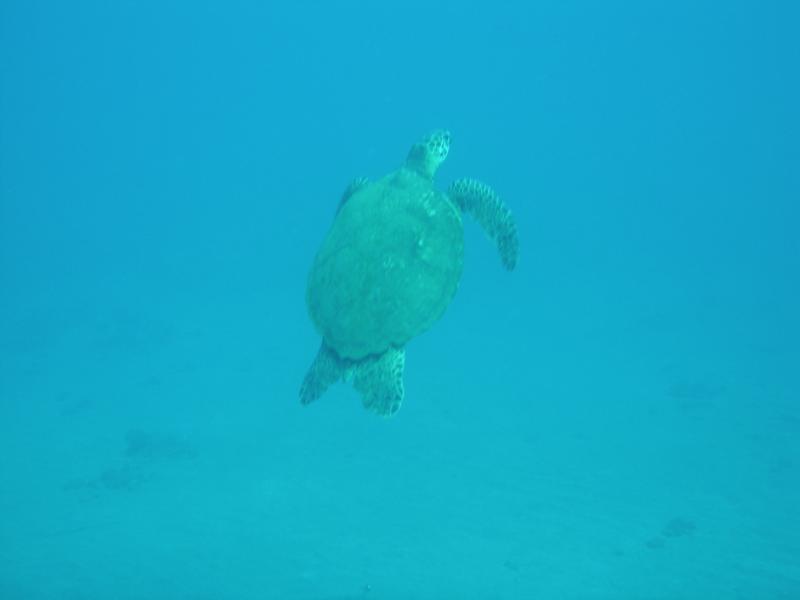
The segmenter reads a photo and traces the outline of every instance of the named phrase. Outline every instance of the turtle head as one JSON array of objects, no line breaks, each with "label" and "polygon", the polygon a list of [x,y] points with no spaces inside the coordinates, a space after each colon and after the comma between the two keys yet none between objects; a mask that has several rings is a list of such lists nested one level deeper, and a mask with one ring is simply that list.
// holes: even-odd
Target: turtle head
[{"label": "turtle head", "polygon": [[432,179],[440,165],[446,158],[449,152],[451,137],[449,131],[445,130],[436,130],[425,137],[414,145],[411,149],[406,160],[406,167],[415,171],[427,178]]}]

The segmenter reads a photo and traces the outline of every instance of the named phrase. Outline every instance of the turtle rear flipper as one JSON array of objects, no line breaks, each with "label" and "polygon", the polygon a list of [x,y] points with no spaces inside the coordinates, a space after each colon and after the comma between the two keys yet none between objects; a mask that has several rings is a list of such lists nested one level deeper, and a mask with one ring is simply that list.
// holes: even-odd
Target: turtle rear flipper
[{"label": "turtle rear flipper", "polygon": [[306,405],[322,396],[329,387],[344,377],[348,367],[348,362],[338,357],[334,351],[323,341],[315,359],[308,371],[301,386],[300,393],[300,399],[302,404]]},{"label": "turtle rear flipper", "polygon": [[379,415],[384,416],[391,416],[399,410],[404,394],[403,377],[405,354],[404,349],[392,347],[378,357],[365,359],[354,365],[352,373],[352,380],[354,388],[361,393],[364,406]]},{"label": "turtle rear flipper", "polygon": [[503,265],[509,270],[513,270],[518,259],[519,245],[516,226],[512,213],[492,188],[485,184],[474,179],[464,178],[453,182],[448,190],[448,194],[451,199],[463,212],[471,214],[497,245]]}]

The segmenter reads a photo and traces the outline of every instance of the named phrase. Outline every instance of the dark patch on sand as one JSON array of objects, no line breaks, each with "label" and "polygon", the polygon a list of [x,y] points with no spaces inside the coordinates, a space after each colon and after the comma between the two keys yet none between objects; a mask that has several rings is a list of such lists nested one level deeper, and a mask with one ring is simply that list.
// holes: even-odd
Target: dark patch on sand
[{"label": "dark patch on sand", "polygon": [[107,468],[96,477],[85,479],[74,479],[67,482],[62,486],[62,490],[70,492],[97,492],[101,491],[124,492],[130,492],[135,491],[150,480],[150,476],[142,470],[130,465],[124,465],[120,467]]},{"label": "dark patch on sand", "polygon": [[669,540],[693,535],[697,528],[694,522],[688,519],[681,517],[674,517],[665,524],[659,534],[645,541],[645,545],[648,549],[653,550],[664,548]]},{"label": "dark patch on sand", "polygon": [[156,433],[135,429],[127,432],[125,439],[125,456],[132,459],[143,460],[157,460],[194,458],[197,454],[184,438],[170,434]]},{"label": "dark patch on sand", "polygon": [[662,530],[661,534],[665,537],[670,538],[674,538],[688,536],[694,534],[696,527],[695,523],[687,519],[680,517],[675,517],[666,524]]}]

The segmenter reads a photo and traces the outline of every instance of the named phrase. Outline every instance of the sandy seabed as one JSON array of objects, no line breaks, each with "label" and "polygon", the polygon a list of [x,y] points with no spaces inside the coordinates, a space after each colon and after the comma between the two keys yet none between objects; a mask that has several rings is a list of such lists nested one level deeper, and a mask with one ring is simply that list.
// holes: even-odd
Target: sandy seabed
[{"label": "sandy seabed", "polygon": [[[629,328],[542,332],[539,345],[491,338],[488,318],[466,332],[455,315],[409,346],[406,403],[396,417],[386,421],[364,412],[352,390],[338,385],[318,404],[302,409],[296,402],[296,387],[317,346],[309,330],[296,340],[262,317],[261,297],[239,306],[173,304],[155,313],[110,308],[98,314],[66,311],[43,322],[34,310],[11,315],[2,353],[3,400],[0,406],[0,597],[10,599],[286,599],[313,600],[587,598],[686,599],[701,598],[800,598],[800,487],[796,383],[781,379],[782,367],[798,359],[795,348],[704,346],[691,336],[692,325],[672,326],[680,317],[660,315],[631,319]],[[473,339],[486,339],[483,353],[466,351]],[[241,315],[241,323],[220,322],[220,313]]]}]

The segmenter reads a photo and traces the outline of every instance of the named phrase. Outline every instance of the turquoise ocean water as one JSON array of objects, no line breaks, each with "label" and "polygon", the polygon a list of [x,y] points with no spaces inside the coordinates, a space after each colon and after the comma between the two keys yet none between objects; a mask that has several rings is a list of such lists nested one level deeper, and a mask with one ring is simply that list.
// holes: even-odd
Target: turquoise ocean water
[{"label": "turquoise ocean water", "polygon": [[[800,9],[795,2],[494,2],[54,2],[4,0],[0,5],[0,599],[171,599],[177,600],[800,599],[800,37]],[[480,228],[467,219],[465,269],[458,293],[441,321],[407,346],[404,407],[390,420],[369,414],[351,387],[337,384],[319,402],[301,408],[297,389],[320,343],[305,309],[305,277],[346,185],[355,176],[379,177],[400,165],[413,141],[439,126],[452,131],[453,147],[436,180],[441,189],[460,176],[490,182],[515,213],[521,242],[520,265],[508,274]]]}]

